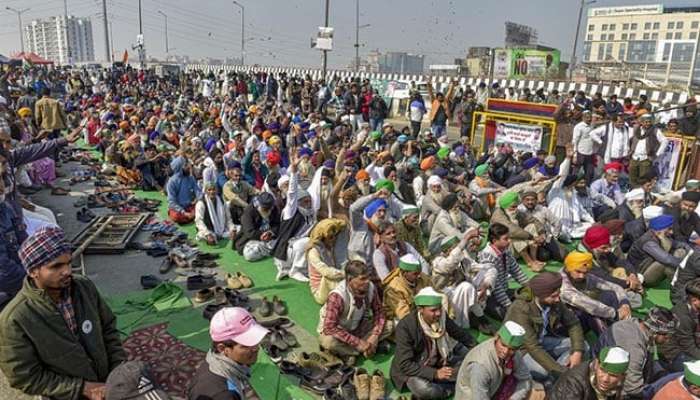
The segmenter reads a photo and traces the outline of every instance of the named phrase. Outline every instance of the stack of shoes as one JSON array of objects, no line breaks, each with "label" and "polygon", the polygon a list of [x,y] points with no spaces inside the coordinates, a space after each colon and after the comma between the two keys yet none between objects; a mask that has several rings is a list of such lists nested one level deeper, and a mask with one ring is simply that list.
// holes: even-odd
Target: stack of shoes
[{"label": "stack of shoes", "polygon": [[294,326],[294,322],[289,319],[285,317],[282,317],[269,320],[265,320],[257,321],[260,325],[268,329],[281,328],[289,328]]},{"label": "stack of shoes", "polygon": [[280,372],[296,377],[300,380],[300,386],[303,388],[319,395],[323,395],[327,390],[333,388],[329,383],[325,383],[323,379],[328,375],[328,371],[322,368],[306,368],[288,360],[284,360],[279,363]]},{"label": "stack of shoes", "polygon": [[271,344],[279,348],[281,351],[285,351],[293,347],[298,347],[298,342],[295,336],[291,332],[284,328],[272,328],[266,337],[267,337]]},{"label": "stack of shoes", "polygon": [[285,303],[279,298],[276,295],[274,295],[271,303],[265,295],[261,300],[261,304],[258,308],[258,313],[263,317],[270,317],[273,313],[279,316],[283,316],[287,314],[287,308]]}]

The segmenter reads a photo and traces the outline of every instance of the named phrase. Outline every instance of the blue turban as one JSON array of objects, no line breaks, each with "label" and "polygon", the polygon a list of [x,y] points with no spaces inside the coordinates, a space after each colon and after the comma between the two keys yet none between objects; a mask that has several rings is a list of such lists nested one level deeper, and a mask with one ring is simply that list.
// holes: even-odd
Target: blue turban
[{"label": "blue turban", "polygon": [[538,164],[539,160],[539,158],[535,157],[531,157],[523,162],[522,165],[524,169],[530,169],[534,167]]},{"label": "blue turban", "polygon": [[448,170],[444,168],[440,167],[438,167],[434,169],[433,173],[441,178],[445,178],[448,174]]},{"label": "blue turban", "polygon": [[213,137],[210,137],[204,146],[204,150],[205,149],[207,153],[215,146],[217,140]]},{"label": "blue turban", "polygon": [[313,151],[311,149],[306,147],[303,147],[298,150],[298,156],[300,157],[307,156],[311,157],[313,155]]},{"label": "blue turban", "polygon": [[322,166],[331,170],[334,170],[335,168],[335,161],[331,160],[327,160],[321,165],[324,165]]},{"label": "blue turban", "polygon": [[149,134],[149,141],[152,141],[156,139],[160,136],[158,131],[154,130]]},{"label": "blue turban", "polygon": [[399,144],[403,144],[407,142],[409,139],[410,138],[406,135],[402,134],[403,135],[399,135],[397,139]]},{"label": "blue turban", "polygon": [[241,163],[239,161],[232,159],[226,163],[226,168],[229,169],[242,169]]},{"label": "blue turban", "polygon": [[370,218],[381,208],[386,208],[387,204],[385,200],[381,199],[377,198],[379,199],[375,199],[371,202],[369,204],[365,209],[365,217],[369,219]]},{"label": "blue turban", "polygon": [[650,220],[649,225],[650,229],[656,231],[660,231],[671,227],[674,223],[674,219],[672,215],[665,214],[654,218]]},{"label": "blue turban", "polygon": [[292,123],[296,123],[295,124],[301,123],[302,120],[300,116],[299,115],[295,115],[292,119]]},{"label": "blue turban", "polygon": [[272,131],[279,130],[280,128],[280,124],[277,122],[273,122],[269,124],[268,125],[268,129]]},{"label": "blue turban", "polygon": [[310,125],[308,122],[301,122],[299,125],[302,130],[307,129],[311,126]]},{"label": "blue turban", "polygon": [[454,149],[455,156],[462,156],[465,154],[465,150],[463,146],[459,146]]},{"label": "blue turban", "polygon": [[310,139],[316,137],[316,132],[313,130],[309,131],[305,134],[305,135],[307,139]]}]

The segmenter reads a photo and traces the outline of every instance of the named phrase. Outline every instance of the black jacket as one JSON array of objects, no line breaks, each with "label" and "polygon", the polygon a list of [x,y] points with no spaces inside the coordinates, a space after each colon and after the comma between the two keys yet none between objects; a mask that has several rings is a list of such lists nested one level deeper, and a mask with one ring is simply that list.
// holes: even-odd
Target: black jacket
[{"label": "black jacket", "polygon": [[648,229],[643,218],[639,218],[634,220],[626,222],[624,226],[623,238],[620,247],[623,252],[627,253],[631,247],[634,241],[641,237]]},{"label": "black jacket", "polygon": [[659,346],[659,357],[668,362],[672,362],[675,357],[681,353],[686,353],[690,358],[695,360],[700,359],[700,338],[696,339],[696,335],[698,335],[698,314],[692,311],[689,304],[684,302],[677,304],[672,308],[672,312],[678,317],[679,321],[678,327],[665,344]]},{"label": "black jacket", "polygon": [[680,206],[673,207],[665,207],[664,213],[674,216],[673,235],[673,239],[683,242],[688,242],[693,232],[694,232],[700,235],[700,217],[694,212],[690,213],[687,219],[682,219]]},{"label": "black jacket", "polygon": [[[427,340],[419,323],[417,313],[415,309],[397,324],[395,332],[395,340],[396,346],[395,355],[392,361],[390,373],[392,381],[398,390],[403,390],[408,379],[415,376],[431,381],[435,380],[436,367],[424,365],[429,356]],[[451,338],[469,348],[473,346],[474,340],[470,335],[467,330],[460,327],[447,316],[446,323],[446,331]]]},{"label": "black jacket", "polygon": [[[262,221],[262,217],[253,203],[250,203],[244,210],[241,219],[241,230],[235,241],[235,248],[242,256],[243,248],[247,242],[253,240],[259,240],[260,236],[263,232],[260,228]],[[270,223],[271,231],[277,236],[279,232],[280,224],[280,212],[275,206],[272,210],[270,217]]]},{"label": "black jacket", "polygon": [[242,400],[238,393],[229,391],[226,378],[214,374],[210,371],[208,362],[204,361],[197,370],[191,384],[188,395],[188,400]]},{"label": "black jacket", "polygon": [[297,210],[295,214],[289,219],[282,221],[280,224],[278,239],[272,251],[272,255],[277,259],[285,261],[287,260],[287,248],[290,239],[296,237],[300,229],[302,229],[305,225],[305,217]]},{"label": "black jacket", "polygon": [[686,300],[685,286],[687,282],[691,281],[692,279],[700,277],[700,252],[694,252],[694,254],[687,260],[685,268],[679,268],[677,271],[677,276],[675,280],[675,284],[670,288],[670,296],[672,304],[676,305],[679,304],[684,304]]},{"label": "black jacket", "polygon": [[[596,393],[590,381],[590,370],[591,364],[584,362],[575,367],[567,370],[556,382],[548,395],[548,400],[567,400],[571,399],[584,400],[597,400]],[[621,399],[621,386],[614,395],[608,397],[605,399],[614,400]]]},{"label": "black jacket", "polygon": [[613,209],[603,213],[599,218],[601,223],[607,222],[607,221],[615,219],[621,219],[627,223],[636,219],[634,215],[626,203],[624,203]]}]

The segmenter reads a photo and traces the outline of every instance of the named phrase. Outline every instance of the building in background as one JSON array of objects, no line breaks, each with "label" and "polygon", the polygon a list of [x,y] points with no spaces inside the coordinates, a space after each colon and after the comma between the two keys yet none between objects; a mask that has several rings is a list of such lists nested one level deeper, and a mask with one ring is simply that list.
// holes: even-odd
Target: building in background
[{"label": "building in background", "polygon": [[28,50],[48,60],[53,61],[58,64],[70,64],[68,63],[95,61],[95,56],[91,20],[87,17],[68,16],[67,22],[64,16],[58,16],[45,19],[34,20],[24,27],[25,40],[28,45]]},{"label": "building in background", "polygon": [[404,52],[388,52],[379,56],[378,61],[378,72],[381,73],[406,74],[422,74],[424,71],[424,66],[425,56],[412,54]]},{"label": "building in background", "polygon": [[[700,64],[698,60],[700,29],[700,7],[666,7],[662,4],[597,8],[590,8],[584,26],[584,67],[588,79],[607,80],[622,80],[639,79],[662,85],[688,86],[693,75],[693,86],[700,86]],[[694,69],[690,67],[694,61]]]}]

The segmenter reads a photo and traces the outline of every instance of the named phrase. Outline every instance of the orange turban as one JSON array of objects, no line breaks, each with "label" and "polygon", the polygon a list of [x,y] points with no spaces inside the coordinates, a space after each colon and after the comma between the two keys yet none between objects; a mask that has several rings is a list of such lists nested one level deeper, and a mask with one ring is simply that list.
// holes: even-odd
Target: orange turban
[{"label": "orange turban", "polygon": [[266,140],[270,139],[273,135],[271,131],[269,130],[265,130],[262,134],[263,139]]},{"label": "orange turban", "polygon": [[356,174],[355,178],[359,181],[362,180],[366,180],[370,178],[370,177],[367,171],[363,169],[364,170],[359,170]]},{"label": "orange turban", "polygon": [[434,166],[435,162],[435,158],[434,156],[430,156],[423,159],[420,164],[420,169],[424,171],[430,169]]}]

